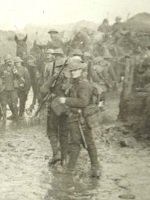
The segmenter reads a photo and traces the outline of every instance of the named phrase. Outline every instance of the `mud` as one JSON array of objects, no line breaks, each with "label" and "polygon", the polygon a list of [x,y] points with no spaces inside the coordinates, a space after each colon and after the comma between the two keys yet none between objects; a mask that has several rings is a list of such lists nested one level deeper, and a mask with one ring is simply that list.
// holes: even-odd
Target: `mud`
[{"label": "mud", "polygon": [[[143,140],[136,140],[133,133],[125,132],[121,125],[114,123],[116,119],[117,110],[113,104],[107,107],[112,109],[105,112],[103,119],[105,123],[100,127],[94,130],[99,159],[101,166],[101,175],[100,179],[94,179],[90,178],[90,164],[88,159],[87,152],[83,149],[80,154],[74,175],[68,174],[61,168],[59,164],[54,168],[48,168],[48,162],[51,156],[51,148],[46,133],[45,123],[32,125],[29,121],[23,121],[16,125],[12,123],[7,124],[6,129],[0,128],[0,180],[1,184],[0,191],[0,200],[114,200],[125,199],[150,200],[150,148],[149,141]],[[121,145],[121,141],[127,142],[125,146]],[[106,118],[109,119],[106,124]],[[111,117],[113,112],[113,120]]]}]

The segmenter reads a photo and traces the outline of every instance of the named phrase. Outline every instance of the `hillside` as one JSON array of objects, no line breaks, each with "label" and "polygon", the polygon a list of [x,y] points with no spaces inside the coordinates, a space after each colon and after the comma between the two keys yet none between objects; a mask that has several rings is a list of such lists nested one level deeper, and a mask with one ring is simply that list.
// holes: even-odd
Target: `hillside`
[{"label": "hillside", "polygon": [[138,14],[137,14],[129,19],[124,23],[125,27],[131,30],[145,32],[150,32],[150,13],[140,13]]}]

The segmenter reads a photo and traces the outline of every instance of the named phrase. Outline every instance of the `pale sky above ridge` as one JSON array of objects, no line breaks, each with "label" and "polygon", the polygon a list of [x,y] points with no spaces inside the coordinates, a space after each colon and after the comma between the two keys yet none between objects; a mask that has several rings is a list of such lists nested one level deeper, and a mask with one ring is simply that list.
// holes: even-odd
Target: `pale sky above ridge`
[{"label": "pale sky above ridge", "polygon": [[18,30],[23,28],[26,24],[45,25],[61,24],[70,23],[82,20],[86,20],[95,22],[100,23],[103,19],[107,17],[112,23],[116,15],[122,16],[123,20],[127,19],[129,13],[130,17],[131,16],[140,12],[150,12],[150,0],[0,0],[0,29],[9,29]]}]

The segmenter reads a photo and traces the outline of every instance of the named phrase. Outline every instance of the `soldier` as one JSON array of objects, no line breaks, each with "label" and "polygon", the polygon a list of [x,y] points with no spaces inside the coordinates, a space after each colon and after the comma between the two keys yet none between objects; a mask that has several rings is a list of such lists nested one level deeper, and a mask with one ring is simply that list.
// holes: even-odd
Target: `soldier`
[{"label": "soldier", "polygon": [[4,93],[3,93],[6,104],[8,104],[12,113],[12,117],[11,115],[8,119],[14,120],[17,121],[18,119],[18,113],[17,104],[18,100],[16,88],[16,79],[14,70],[14,66],[13,61],[10,55],[7,55],[5,59],[5,63],[1,68],[0,75],[2,78],[4,86]]},{"label": "soldier", "polygon": [[[3,95],[4,87],[2,78],[0,75],[0,121],[3,117],[3,120],[6,120],[6,116],[3,115],[4,111],[6,114],[6,108],[5,111],[3,110],[6,106],[4,101],[3,103]],[[2,70],[4,63],[2,57],[0,57],[0,73],[3,69]],[[4,103],[4,107],[3,105]]]},{"label": "soldier", "polygon": [[24,114],[25,106],[27,100],[27,96],[30,88],[30,76],[28,70],[23,66],[22,65],[23,60],[19,57],[15,57],[14,60],[15,68],[14,72],[18,81],[17,91],[19,99],[19,118],[22,119]]},{"label": "soldier", "polygon": [[63,48],[63,41],[61,40],[59,36],[59,32],[57,30],[53,29],[52,29],[47,33],[50,35],[50,39],[52,39],[48,42],[47,47],[47,48],[54,49]]},{"label": "soldier", "polygon": [[[59,74],[60,71],[64,65],[65,61],[64,60],[64,55],[62,49],[58,49],[53,52],[53,56],[55,56],[55,65],[53,62],[53,73],[49,75],[47,80],[41,88],[42,96],[45,96],[45,94],[50,92],[50,96],[49,98],[50,100],[48,104],[47,128],[47,132],[50,142],[52,149],[53,156],[49,163],[49,165],[55,164],[57,161],[61,161],[61,164],[64,164],[66,158],[67,152],[67,137],[66,124],[67,114],[64,112],[58,112],[59,106],[57,103],[53,103],[53,99],[57,99],[57,97],[66,95],[66,91],[64,75],[63,73]],[[61,149],[61,155],[60,157],[59,146]],[[55,87],[53,84],[55,80]]]},{"label": "soldier", "polygon": [[104,107],[106,94],[108,90],[111,86],[110,80],[108,72],[108,68],[109,66],[107,62],[101,57],[100,56],[95,58],[94,57],[93,63],[90,69],[89,68],[90,79],[92,83],[95,87],[97,90],[99,98],[99,107],[103,110]]},{"label": "soldier", "polygon": [[108,19],[105,18],[102,23],[98,28],[98,31],[105,33],[104,34],[105,39],[108,39],[110,34],[110,27]]},{"label": "soldier", "polygon": [[117,16],[115,19],[115,22],[112,26],[112,35],[114,36],[115,42],[119,42],[117,41],[121,38],[122,34],[122,27],[123,29],[122,24],[121,19],[122,21],[121,17]]},{"label": "soldier", "polygon": [[82,76],[83,64],[77,64],[72,63],[72,65],[70,69],[73,81],[72,86],[69,97],[60,97],[59,100],[61,104],[69,106],[70,110],[70,113],[68,119],[68,127],[70,135],[70,142],[69,157],[69,161],[67,166],[67,170],[71,171],[74,170],[80,151],[81,146],[80,146],[82,143],[87,150],[90,158],[91,164],[91,176],[94,177],[99,177],[99,165],[98,161],[97,152],[91,129],[87,121],[85,121],[84,128],[84,134],[81,126],[80,119],[83,110],[83,114],[85,120],[86,118],[86,109],[92,104],[91,100],[93,95],[93,88],[89,82],[81,79]]},{"label": "soldier", "polygon": [[54,59],[54,55],[52,53],[54,52],[53,49],[48,49],[46,52],[46,58],[42,74],[44,82],[48,80],[49,76],[52,76],[53,70]]}]

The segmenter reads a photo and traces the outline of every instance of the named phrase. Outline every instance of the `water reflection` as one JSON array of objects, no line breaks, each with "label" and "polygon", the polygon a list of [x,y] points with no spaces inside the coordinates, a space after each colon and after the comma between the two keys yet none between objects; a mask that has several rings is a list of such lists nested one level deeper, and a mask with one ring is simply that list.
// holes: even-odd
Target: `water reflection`
[{"label": "water reflection", "polygon": [[81,177],[78,175],[74,175],[66,173],[56,173],[58,172],[54,170],[53,173],[53,177],[51,180],[51,189],[49,189],[47,194],[45,198],[45,200],[98,200],[98,196],[100,185],[100,180],[91,178],[86,175]]}]

